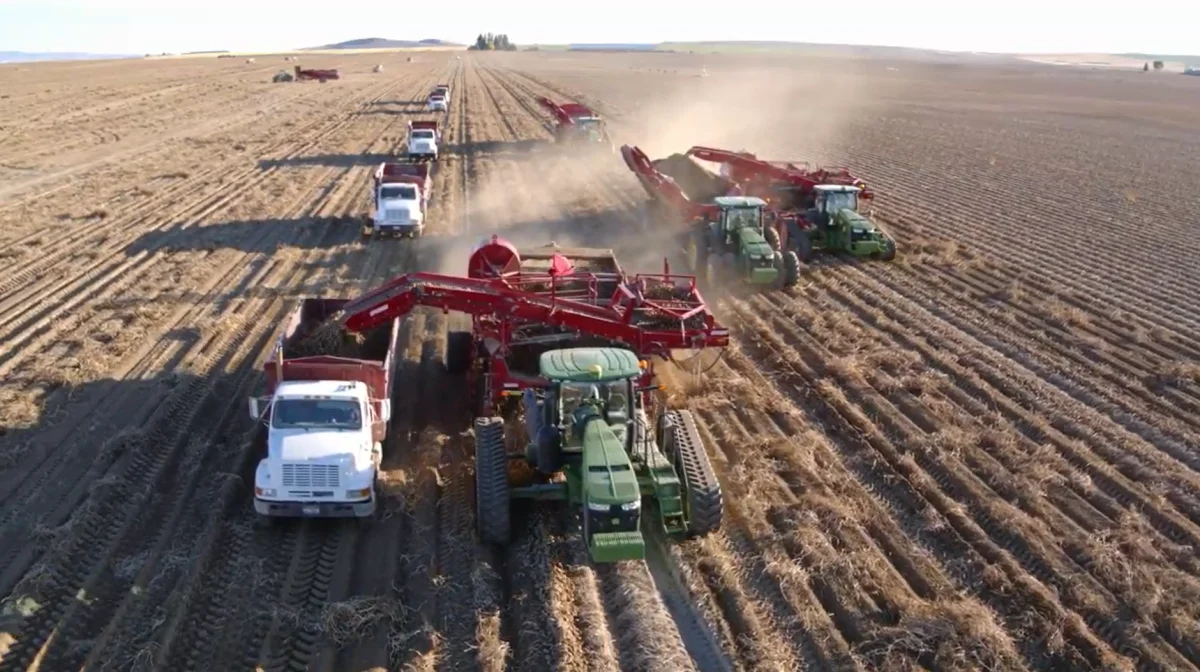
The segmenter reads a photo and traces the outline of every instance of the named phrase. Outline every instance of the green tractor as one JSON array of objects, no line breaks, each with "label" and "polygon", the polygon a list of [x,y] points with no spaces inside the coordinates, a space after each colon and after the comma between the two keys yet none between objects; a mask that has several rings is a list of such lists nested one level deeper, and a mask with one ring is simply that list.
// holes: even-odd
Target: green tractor
[{"label": "green tractor", "polygon": [[[523,427],[507,427],[503,417],[483,417],[475,419],[477,522],[480,538],[486,543],[503,546],[512,541],[511,504],[513,499],[562,500],[581,507],[584,536],[594,563],[645,559],[646,549],[642,532],[643,500],[654,502],[652,523],[671,536],[705,535],[719,529],[723,513],[722,493],[689,410],[670,410],[661,415],[652,430],[645,399],[659,386],[639,386],[647,377],[646,365],[631,350],[609,347],[575,347],[544,352],[538,358],[539,374],[549,385],[524,389],[518,413],[511,415],[510,425],[523,415]],[[524,434],[524,450],[510,453],[505,435]],[[509,471],[511,462],[523,463],[527,482],[516,482]]]},{"label": "green tractor", "polygon": [[713,199],[712,205],[704,209],[704,213],[693,222],[686,247],[691,265],[700,281],[709,280],[714,275],[724,278],[735,278],[741,282],[754,287],[791,287],[798,284],[801,260],[795,251],[781,250],[780,238],[775,228],[764,223],[764,213],[767,203],[760,198],[743,196],[721,196]]},{"label": "green tractor", "polygon": [[890,261],[896,256],[896,241],[858,211],[860,188],[856,186],[827,184],[814,186],[811,191],[810,206],[804,212],[802,219],[794,219],[788,222],[789,244],[801,261],[809,262],[815,250],[849,254],[855,256]]}]

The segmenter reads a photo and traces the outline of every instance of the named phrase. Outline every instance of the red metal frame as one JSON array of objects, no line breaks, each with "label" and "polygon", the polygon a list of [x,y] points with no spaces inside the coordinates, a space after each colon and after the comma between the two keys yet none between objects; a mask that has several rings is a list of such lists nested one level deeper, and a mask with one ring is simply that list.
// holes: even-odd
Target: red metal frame
[{"label": "red metal frame", "polygon": [[[485,409],[495,404],[503,393],[545,382],[511,372],[507,361],[516,331],[532,325],[560,327],[567,331],[621,343],[642,357],[657,356],[670,359],[672,350],[727,347],[730,332],[716,321],[697,288],[694,275],[672,274],[665,259],[663,273],[628,275],[622,272],[600,273],[577,270],[566,256],[554,255],[549,273],[521,271],[517,251],[506,241],[494,235],[471,255],[468,277],[421,272],[402,275],[345,305],[343,323],[349,331],[364,331],[408,313],[419,305],[467,313],[473,315],[473,341],[485,345],[490,353]],[[643,379],[653,377],[649,367]],[[657,298],[659,293],[673,297]]]},{"label": "red metal frame", "polygon": [[702,160],[721,164],[728,167],[727,177],[735,182],[744,186],[753,194],[756,188],[783,182],[808,192],[816,186],[828,184],[855,186],[862,190],[860,197],[864,199],[873,199],[873,193],[866,186],[865,182],[855,176],[846,167],[811,167],[805,163],[760,160],[750,152],[737,152],[700,146],[694,146],[687,151],[686,155]]}]

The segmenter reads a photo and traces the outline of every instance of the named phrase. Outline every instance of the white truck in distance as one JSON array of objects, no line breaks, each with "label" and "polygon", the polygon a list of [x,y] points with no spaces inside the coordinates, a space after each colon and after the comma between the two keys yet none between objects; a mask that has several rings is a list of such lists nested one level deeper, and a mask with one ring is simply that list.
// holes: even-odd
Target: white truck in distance
[{"label": "white truck in distance", "polygon": [[438,144],[440,140],[440,134],[437,121],[408,121],[407,155],[416,159],[423,159],[436,160],[438,156]]},{"label": "white truck in distance", "polygon": [[251,417],[264,423],[265,454],[255,469],[254,511],[263,517],[368,517],[374,514],[377,502],[375,484],[391,414],[391,373],[399,325],[398,319],[365,334],[364,342],[349,352],[344,348],[328,354],[294,356],[292,349],[311,334],[313,330],[348,303],[346,299],[303,299],[289,320],[276,351],[264,365],[267,376],[267,396],[248,399]]},{"label": "white truck in distance", "polygon": [[425,217],[430,196],[431,166],[427,163],[395,163],[383,162],[375,171],[372,183],[372,211],[364,225],[364,235],[395,235],[412,238],[422,236],[425,225]]},{"label": "white truck in distance", "polygon": [[448,111],[448,103],[445,97],[440,95],[433,95],[428,98],[427,107],[427,111]]}]

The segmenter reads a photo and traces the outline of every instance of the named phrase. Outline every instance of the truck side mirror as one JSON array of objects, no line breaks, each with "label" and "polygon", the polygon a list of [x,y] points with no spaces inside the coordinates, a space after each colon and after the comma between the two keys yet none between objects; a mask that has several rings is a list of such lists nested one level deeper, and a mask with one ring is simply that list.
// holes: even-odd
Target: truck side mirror
[{"label": "truck side mirror", "polygon": [[380,420],[385,423],[389,422],[391,417],[391,408],[390,399],[380,399]]},{"label": "truck side mirror", "polygon": [[248,400],[249,414],[252,420],[259,420],[260,416],[259,411],[259,399],[255,397],[250,397]]}]

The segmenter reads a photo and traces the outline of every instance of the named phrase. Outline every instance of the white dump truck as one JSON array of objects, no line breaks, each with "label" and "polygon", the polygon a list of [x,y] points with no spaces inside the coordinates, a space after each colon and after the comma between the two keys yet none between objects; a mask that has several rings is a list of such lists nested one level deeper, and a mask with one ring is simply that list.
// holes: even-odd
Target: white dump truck
[{"label": "white dump truck", "polygon": [[408,121],[407,154],[410,158],[419,160],[423,159],[436,160],[438,156],[439,144],[441,137],[437,121]]},{"label": "white dump truck", "polygon": [[305,298],[293,312],[277,343],[276,350],[264,364],[267,382],[266,396],[249,398],[249,415],[265,427],[258,440],[265,441],[265,453],[255,472],[254,508],[263,517],[371,517],[377,506],[375,485],[391,414],[392,371],[399,325],[398,318],[358,336],[344,331],[340,326],[323,324],[349,302],[345,299]]},{"label": "white dump truck", "polygon": [[372,183],[372,209],[364,224],[363,235],[388,235],[414,238],[422,235],[426,222],[426,214],[429,202],[431,181],[431,165],[427,163],[403,163],[383,162],[375,171]]}]

